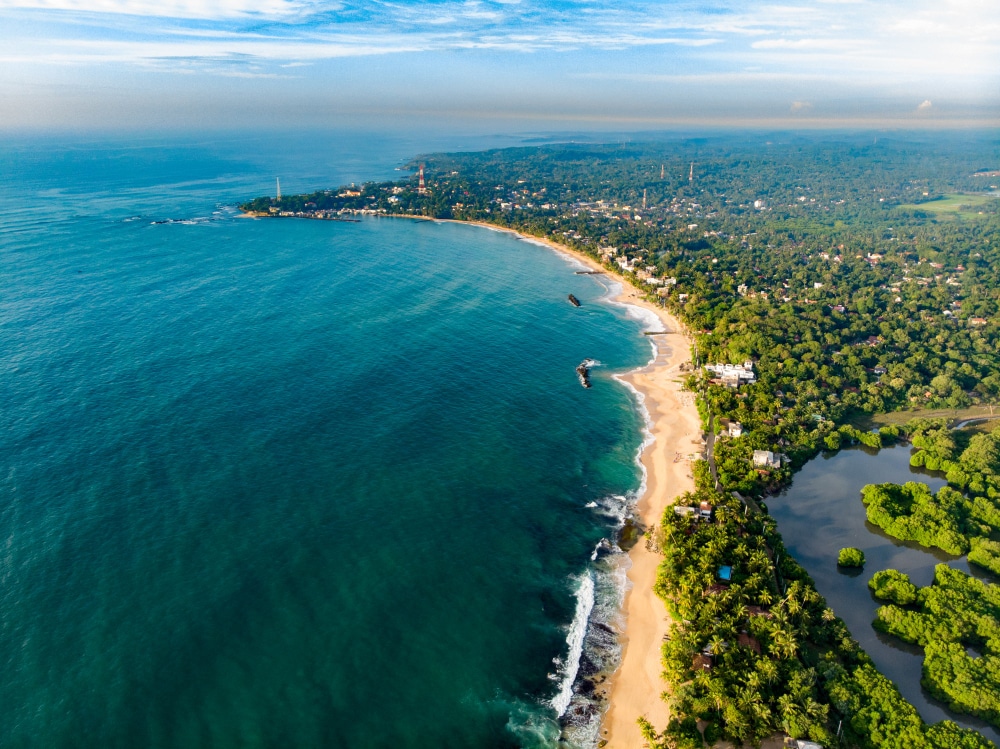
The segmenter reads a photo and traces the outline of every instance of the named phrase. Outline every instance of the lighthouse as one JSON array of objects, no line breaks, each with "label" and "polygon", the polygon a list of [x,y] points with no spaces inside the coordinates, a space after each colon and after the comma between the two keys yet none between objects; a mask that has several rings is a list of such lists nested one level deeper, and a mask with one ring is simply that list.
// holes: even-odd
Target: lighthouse
[{"label": "lighthouse", "polygon": [[426,188],[424,171],[424,167],[422,164],[419,169],[418,193],[422,194],[426,193]]}]

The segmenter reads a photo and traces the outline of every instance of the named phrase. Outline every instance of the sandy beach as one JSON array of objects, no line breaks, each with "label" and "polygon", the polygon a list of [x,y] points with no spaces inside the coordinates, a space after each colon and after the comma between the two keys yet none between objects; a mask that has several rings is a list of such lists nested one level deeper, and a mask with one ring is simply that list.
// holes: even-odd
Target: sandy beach
[{"label": "sandy beach", "polygon": [[[664,310],[644,300],[640,292],[622,279],[607,273],[623,286],[615,302],[644,308],[656,313],[668,333],[653,337],[659,353],[647,366],[620,377],[642,394],[650,418],[653,440],[640,457],[646,470],[646,491],[638,502],[637,511],[644,526],[650,529],[658,524],[665,510],[681,494],[694,488],[687,456],[702,449],[698,443],[701,431],[693,394],[682,391],[680,365],[690,361],[690,346],[678,321]],[[633,749],[647,746],[636,721],[641,715],[661,731],[669,721],[669,710],[661,695],[668,688],[661,676],[660,647],[668,632],[670,621],[664,605],[653,591],[660,555],[641,542],[630,551],[629,587],[624,602],[625,631],[622,636],[622,663],[610,680],[609,706],[599,733],[608,749]],[[527,240],[539,243],[570,256],[595,270],[606,270],[595,260],[556,243],[487,224],[477,224],[494,230],[507,231]],[[674,462],[678,453],[685,459]]]},{"label": "sandy beach", "polygon": [[[647,473],[646,491],[640,499],[637,510],[643,524],[648,528],[656,527],[666,509],[681,494],[694,488],[689,462],[675,458],[699,451],[700,425],[693,394],[682,391],[680,365],[690,360],[690,349],[678,323],[668,313],[642,301],[638,292],[626,284],[619,301],[656,310],[669,334],[655,337],[659,355],[650,365],[621,377],[644,395],[651,422],[650,429],[654,439],[641,456]],[[625,628],[621,666],[611,679],[610,704],[601,728],[601,735],[609,749],[627,749],[646,746],[636,721],[642,715],[661,731],[669,721],[669,710],[661,695],[668,688],[661,676],[660,649],[670,624],[665,606],[653,591],[660,555],[639,542],[630,552],[631,566],[628,575],[630,586],[624,601]]]}]

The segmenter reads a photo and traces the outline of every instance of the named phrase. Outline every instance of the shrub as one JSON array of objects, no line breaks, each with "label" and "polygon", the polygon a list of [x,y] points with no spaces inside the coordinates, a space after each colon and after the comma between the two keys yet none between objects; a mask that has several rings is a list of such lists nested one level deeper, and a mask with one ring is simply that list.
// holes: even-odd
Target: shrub
[{"label": "shrub", "polygon": [[863,551],[857,548],[851,547],[845,547],[840,550],[838,557],[838,565],[844,567],[859,568],[864,566],[865,558]]},{"label": "shrub", "polygon": [[867,584],[877,598],[890,601],[899,605],[908,605],[914,602],[917,596],[917,589],[905,574],[892,569],[876,572]]}]

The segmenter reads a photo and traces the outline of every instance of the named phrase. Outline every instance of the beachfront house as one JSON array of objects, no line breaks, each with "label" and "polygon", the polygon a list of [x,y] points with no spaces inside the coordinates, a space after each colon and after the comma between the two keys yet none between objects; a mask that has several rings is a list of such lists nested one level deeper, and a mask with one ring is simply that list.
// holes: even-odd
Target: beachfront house
[{"label": "beachfront house", "polygon": [[781,456],[770,451],[760,450],[753,451],[753,467],[770,469],[781,467]]},{"label": "beachfront house", "polygon": [[714,379],[720,380],[722,384],[728,387],[737,388],[742,384],[753,384],[755,380],[752,361],[745,361],[742,365],[722,364],[706,365],[704,369],[714,375]]}]

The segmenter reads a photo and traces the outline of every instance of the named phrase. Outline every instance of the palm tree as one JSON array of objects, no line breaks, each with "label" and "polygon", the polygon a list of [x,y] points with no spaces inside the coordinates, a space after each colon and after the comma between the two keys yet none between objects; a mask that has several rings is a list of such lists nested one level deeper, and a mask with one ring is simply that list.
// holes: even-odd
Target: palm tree
[{"label": "palm tree", "polygon": [[732,610],[733,618],[738,621],[742,621],[747,618],[748,612],[746,603],[741,596],[739,601],[735,605]]},{"label": "palm tree", "polygon": [[814,722],[823,723],[827,720],[829,706],[818,702],[807,696],[803,705],[804,713]]},{"label": "palm tree", "polygon": [[723,707],[728,701],[728,696],[723,682],[719,679],[714,679],[709,682],[707,693],[708,698],[714,703],[716,710],[722,711]]},{"label": "palm tree", "polygon": [[751,568],[758,570],[766,570],[769,565],[769,561],[765,552],[759,549],[751,554],[748,562]]},{"label": "palm tree", "polygon": [[801,708],[790,694],[783,694],[778,699],[778,705],[779,711],[782,717],[782,725],[786,732],[793,733],[791,726],[792,723],[796,723],[801,714]]},{"label": "palm tree", "polygon": [[772,650],[780,657],[786,659],[790,659],[794,658],[798,650],[798,644],[794,635],[789,629],[779,628],[772,634]]},{"label": "palm tree", "polygon": [[709,648],[714,655],[719,655],[724,652],[727,644],[725,640],[717,632],[711,639],[709,643]]},{"label": "palm tree", "polygon": [[765,682],[769,684],[774,682],[778,677],[778,669],[776,664],[771,660],[764,658],[757,661],[756,668],[763,678]]}]

